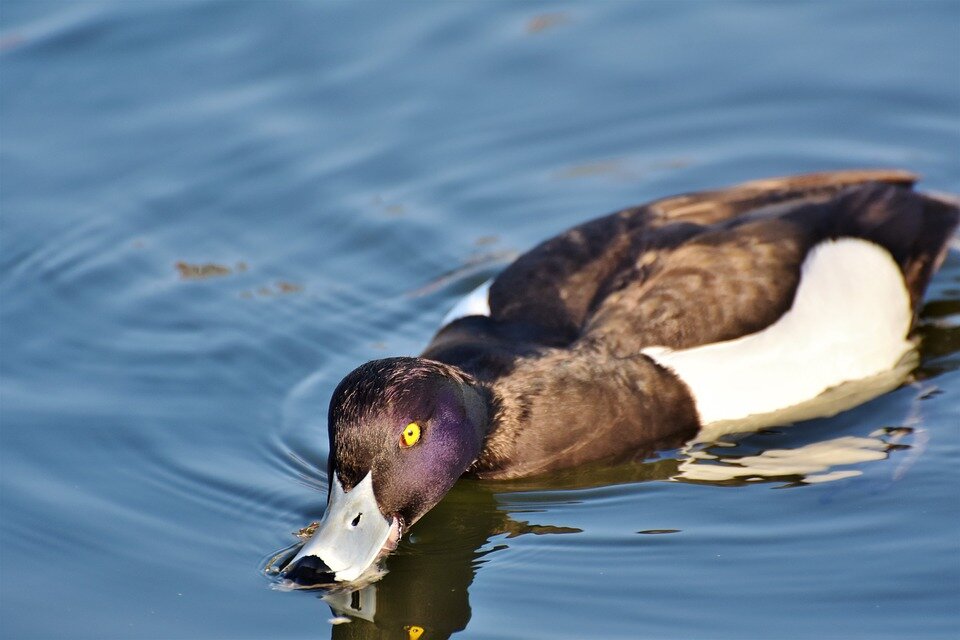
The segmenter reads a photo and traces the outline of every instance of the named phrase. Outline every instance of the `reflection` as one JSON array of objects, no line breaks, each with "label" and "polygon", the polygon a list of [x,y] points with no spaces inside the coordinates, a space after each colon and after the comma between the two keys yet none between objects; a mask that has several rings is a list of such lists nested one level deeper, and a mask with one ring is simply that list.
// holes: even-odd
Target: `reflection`
[{"label": "reflection", "polygon": [[[955,356],[960,352],[960,299],[949,298],[928,301],[922,310],[923,322],[917,329],[922,341],[924,356],[926,360],[916,373],[920,379],[928,378],[957,367]],[[955,280],[960,285],[960,277]],[[953,252],[948,259],[953,257]]]},{"label": "reflection", "polygon": [[[826,420],[787,432],[763,431],[735,441],[697,442],[653,460],[634,460],[615,465],[593,465],[541,478],[498,482],[463,480],[409,532],[394,554],[384,560],[369,584],[315,593],[330,610],[318,614],[331,622],[331,638],[389,638],[429,640],[448,637],[466,627],[472,615],[467,592],[479,567],[486,562],[486,556],[509,547],[508,539],[523,535],[581,534],[581,529],[512,518],[543,508],[535,502],[547,491],[575,491],[602,486],[653,481],[670,481],[723,486],[739,486],[761,482],[776,482],[790,486],[828,482],[861,474],[861,465],[885,459],[893,452],[904,450],[904,456],[892,473],[898,474],[924,432],[907,425],[879,429],[865,436],[845,435],[816,441],[816,432],[832,428]],[[772,438],[789,443],[798,437],[808,440],[791,446],[765,447]],[[273,564],[280,567],[296,550],[293,546],[278,555]],[[676,534],[675,528],[639,531],[646,534]],[[531,492],[531,504],[523,506],[525,492]],[[509,508],[497,497],[510,494]],[[918,388],[918,403],[925,392]],[[565,495],[562,500],[579,500]]]},{"label": "reflection", "polygon": [[890,445],[879,437],[865,437],[845,436],[806,445],[793,449],[776,449],[764,451],[757,455],[725,458],[706,451],[692,451],[686,460],[680,463],[678,473],[674,479],[695,482],[727,482],[740,479],[747,480],[759,480],[775,478],[795,477],[807,484],[831,481],[856,476],[863,472],[858,469],[841,469],[837,467],[885,459]]},{"label": "reflection", "polygon": [[367,638],[388,638],[429,640],[445,638],[465,628],[472,616],[467,593],[476,571],[488,554],[504,549],[505,545],[487,545],[491,537],[501,534],[508,536],[578,533],[580,529],[531,524],[515,521],[497,507],[493,486],[464,480],[456,486],[443,501],[423,518],[393,554],[384,561],[385,575],[377,582],[353,590],[331,591],[320,596],[335,616],[351,618],[350,624],[336,624],[331,627],[331,637],[338,639]]},{"label": "reflection", "polygon": [[495,510],[491,492],[478,492],[472,496],[459,490],[425,516],[398,550],[385,560],[386,575],[380,581],[355,591],[332,592],[321,596],[335,614],[353,618],[352,623],[333,626],[331,638],[401,638],[405,640],[419,634],[423,639],[444,638],[466,627],[471,615],[467,590],[473,579],[477,561],[492,550],[481,549],[491,532],[497,530],[497,520],[502,516]]}]

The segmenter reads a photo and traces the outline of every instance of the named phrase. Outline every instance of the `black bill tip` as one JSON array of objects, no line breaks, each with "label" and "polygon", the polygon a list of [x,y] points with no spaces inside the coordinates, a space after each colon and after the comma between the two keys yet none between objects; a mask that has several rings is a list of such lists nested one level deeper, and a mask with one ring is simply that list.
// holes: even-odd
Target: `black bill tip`
[{"label": "black bill tip", "polygon": [[301,586],[327,585],[337,582],[334,573],[319,557],[310,555],[302,557],[297,561],[286,566],[280,574],[280,578],[292,581]]}]

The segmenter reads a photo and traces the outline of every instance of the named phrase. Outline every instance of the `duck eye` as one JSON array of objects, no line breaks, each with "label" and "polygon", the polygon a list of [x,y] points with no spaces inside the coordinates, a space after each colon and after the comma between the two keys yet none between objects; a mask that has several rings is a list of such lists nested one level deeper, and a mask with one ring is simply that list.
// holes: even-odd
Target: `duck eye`
[{"label": "duck eye", "polygon": [[410,447],[417,443],[421,436],[421,428],[419,424],[415,422],[412,422],[405,427],[401,435],[400,446],[405,448]]}]

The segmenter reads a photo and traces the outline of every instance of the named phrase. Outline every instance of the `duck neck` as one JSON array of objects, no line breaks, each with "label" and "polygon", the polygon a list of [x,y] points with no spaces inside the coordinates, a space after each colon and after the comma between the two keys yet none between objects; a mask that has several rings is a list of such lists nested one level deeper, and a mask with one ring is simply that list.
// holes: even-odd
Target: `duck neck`
[{"label": "duck neck", "polygon": [[491,391],[488,387],[472,378],[468,379],[463,386],[463,395],[466,417],[467,421],[472,428],[471,451],[473,460],[476,461],[480,456],[491,429],[494,414],[491,399]]},{"label": "duck neck", "polygon": [[617,357],[593,348],[556,351],[524,363],[507,376],[489,386],[489,417],[482,453],[469,471],[482,478],[507,478],[533,475],[625,454],[636,455],[680,444],[694,435],[700,426],[689,390],[674,375],[645,356]]}]

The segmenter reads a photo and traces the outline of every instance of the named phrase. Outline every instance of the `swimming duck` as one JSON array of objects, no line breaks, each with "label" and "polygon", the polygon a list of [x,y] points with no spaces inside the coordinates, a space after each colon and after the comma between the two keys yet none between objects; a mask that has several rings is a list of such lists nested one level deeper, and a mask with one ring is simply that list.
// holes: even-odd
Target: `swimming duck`
[{"label": "swimming duck", "polygon": [[329,409],[328,502],[320,527],[285,568],[284,577],[300,584],[356,580],[396,544],[407,528],[437,504],[462,474],[491,479],[516,478],[681,444],[709,425],[746,421],[775,423],[780,410],[804,404],[843,384],[894,369],[916,348],[911,335],[925,288],[944,257],[960,215],[955,199],[914,192],[915,175],[897,170],[854,170],[759,180],[724,189],[665,198],[586,222],[536,246],[455,307],[421,355],[371,361],[350,372],[334,390]]}]

